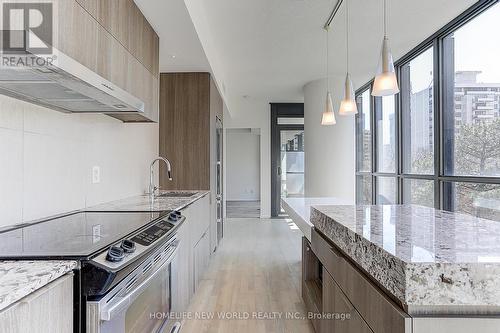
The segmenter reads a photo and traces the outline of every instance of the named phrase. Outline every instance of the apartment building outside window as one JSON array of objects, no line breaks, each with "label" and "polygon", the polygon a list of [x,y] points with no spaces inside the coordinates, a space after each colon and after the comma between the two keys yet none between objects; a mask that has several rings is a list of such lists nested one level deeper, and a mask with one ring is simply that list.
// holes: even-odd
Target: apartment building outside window
[{"label": "apartment building outside window", "polygon": [[[398,95],[389,97],[370,97],[370,82],[357,91],[357,102],[361,111],[357,117],[357,141],[356,199],[359,204],[411,203],[465,213],[500,221],[500,62],[500,43],[492,43],[489,32],[500,31],[500,4],[496,1],[482,1],[396,62],[401,91]],[[374,149],[370,153],[373,158],[367,162],[367,147]],[[366,122],[372,126],[367,129]]]}]

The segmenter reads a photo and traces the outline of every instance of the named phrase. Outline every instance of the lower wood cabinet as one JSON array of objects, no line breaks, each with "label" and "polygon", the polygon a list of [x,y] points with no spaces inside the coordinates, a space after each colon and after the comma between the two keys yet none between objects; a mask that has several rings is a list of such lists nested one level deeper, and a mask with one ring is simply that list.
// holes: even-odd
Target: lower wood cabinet
[{"label": "lower wood cabinet", "polygon": [[194,270],[193,274],[194,282],[194,289],[195,293],[198,288],[201,279],[208,266],[210,257],[210,241],[209,228],[203,234],[201,238],[197,243],[194,248]]},{"label": "lower wood cabinet", "polygon": [[177,231],[177,236],[180,241],[176,261],[176,269],[173,273],[173,277],[175,286],[173,293],[172,311],[177,312],[181,312],[186,311],[191,299],[191,292],[190,275],[191,245],[189,239],[189,228],[187,223],[183,223]]},{"label": "lower wood cabinet", "polygon": [[22,299],[4,310],[0,312],[0,332],[19,333],[60,333],[73,332],[73,274],[67,274],[54,281]]},{"label": "lower wood cabinet", "polygon": [[176,283],[173,306],[173,312],[179,312],[186,311],[189,305],[199,283],[208,266],[211,253],[210,248],[209,222],[210,214],[209,197],[207,195],[182,210],[182,213],[186,218],[185,222],[181,225],[177,232],[178,239],[180,240],[178,253],[176,260],[176,272],[174,272]]},{"label": "lower wood cabinet", "polygon": [[478,315],[473,316],[448,314],[436,314],[432,316],[411,316],[396,303],[343,253],[324,236],[313,229],[310,242],[303,237],[302,292],[307,311],[320,314],[312,321],[316,333],[463,333],[476,332],[487,333],[500,332],[500,320],[499,316],[482,317]]},{"label": "lower wood cabinet", "polygon": [[321,325],[321,333],[335,333],[339,332],[344,333],[373,333],[373,332],[353,306],[336,283],[331,275],[323,267],[323,272],[322,276],[323,280],[322,287],[323,302],[322,303],[323,307]]}]

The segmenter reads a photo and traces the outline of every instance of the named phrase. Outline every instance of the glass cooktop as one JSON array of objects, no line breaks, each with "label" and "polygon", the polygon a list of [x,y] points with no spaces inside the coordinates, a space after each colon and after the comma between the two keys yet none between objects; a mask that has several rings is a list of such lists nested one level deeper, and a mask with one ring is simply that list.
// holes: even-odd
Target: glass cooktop
[{"label": "glass cooktop", "polygon": [[54,258],[70,258],[77,259],[86,258],[116,242],[135,231],[155,220],[166,213],[147,212],[77,212],[72,214],[33,224],[26,225],[0,232],[0,259],[19,258],[33,259]]}]

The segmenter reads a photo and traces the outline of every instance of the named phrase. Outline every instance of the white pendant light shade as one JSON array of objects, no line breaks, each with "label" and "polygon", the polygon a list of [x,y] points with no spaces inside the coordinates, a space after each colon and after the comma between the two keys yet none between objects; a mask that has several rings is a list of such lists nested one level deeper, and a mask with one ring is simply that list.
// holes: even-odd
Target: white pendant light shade
[{"label": "white pendant light shade", "polygon": [[376,77],[375,78],[372,91],[372,96],[386,96],[393,95],[399,93],[399,88],[395,72],[393,60],[390,50],[387,37],[384,37],[382,45],[382,50]]},{"label": "white pendant light shade", "polygon": [[333,105],[332,101],[331,94],[329,91],[327,94],[326,101],[325,110],[322,115],[322,118],[321,125],[334,125],[336,124],[336,120],[335,115],[333,109]]},{"label": "white pendant light shade", "polygon": [[344,93],[344,97],[342,101],[341,102],[339,112],[340,115],[353,115],[358,113],[356,104],[354,91],[351,79],[349,73],[347,73],[345,81]]}]

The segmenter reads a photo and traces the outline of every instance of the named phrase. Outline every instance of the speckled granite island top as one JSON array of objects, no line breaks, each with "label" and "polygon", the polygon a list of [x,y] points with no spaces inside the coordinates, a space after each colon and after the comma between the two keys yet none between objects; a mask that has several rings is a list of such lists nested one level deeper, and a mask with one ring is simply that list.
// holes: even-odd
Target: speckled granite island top
[{"label": "speckled granite island top", "polygon": [[62,261],[0,261],[0,311],[21,299],[76,268],[77,268],[77,261]]},{"label": "speckled granite island top", "polygon": [[165,193],[180,192],[192,194],[191,196],[187,197],[155,196],[153,200],[147,195],[136,196],[106,203],[95,206],[89,207],[85,210],[92,211],[131,211],[154,212],[160,212],[170,210],[180,210],[195,202],[209,193],[208,191],[163,191],[159,194]]},{"label": "speckled granite island top", "polygon": [[316,206],[311,208],[311,221],[316,228],[336,245],[353,261],[384,288],[394,298],[398,300],[409,314],[414,315],[445,314],[500,314],[500,223],[462,214],[446,212],[425,207],[409,205],[350,206]]}]

